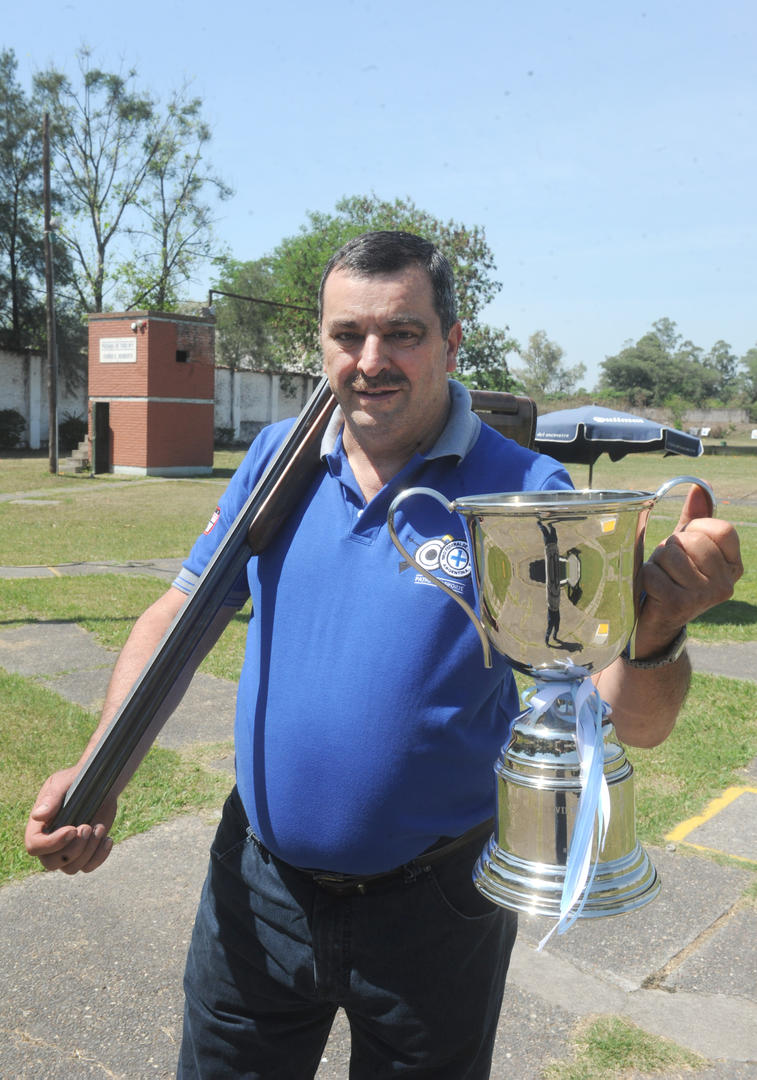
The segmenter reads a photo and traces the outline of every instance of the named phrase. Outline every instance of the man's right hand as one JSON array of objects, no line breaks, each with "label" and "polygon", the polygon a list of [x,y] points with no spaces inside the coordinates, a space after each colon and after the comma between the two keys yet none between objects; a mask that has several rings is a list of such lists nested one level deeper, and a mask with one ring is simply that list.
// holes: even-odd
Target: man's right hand
[{"label": "man's right hand", "polygon": [[25,832],[25,844],[27,852],[32,856],[38,858],[47,870],[61,869],[65,874],[87,873],[97,869],[107,858],[114,843],[108,835],[116,814],[117,802],[115,798],[107,798],[94,817],[94,824],[64,826],[52,832],[46,831],[53,823],[62,805],[66,793],[79,771],[78,767],[57,772],[48,778],[43,785],[30,815]]}]

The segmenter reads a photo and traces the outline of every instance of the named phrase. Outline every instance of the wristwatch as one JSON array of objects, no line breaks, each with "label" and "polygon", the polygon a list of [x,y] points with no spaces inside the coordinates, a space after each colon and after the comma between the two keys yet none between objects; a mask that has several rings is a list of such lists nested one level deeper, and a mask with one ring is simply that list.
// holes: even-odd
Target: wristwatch
[{"label": "wristwatch", "polygon": [[680,657],[686,645],[687,635],[687,627],[684,625],[680,632],[663,653],[651,658],[638,660],[630,658],[627,650],[622,654],[624,662],[630,666],[636,668],[649,670],[659,668],[676,662]]}]

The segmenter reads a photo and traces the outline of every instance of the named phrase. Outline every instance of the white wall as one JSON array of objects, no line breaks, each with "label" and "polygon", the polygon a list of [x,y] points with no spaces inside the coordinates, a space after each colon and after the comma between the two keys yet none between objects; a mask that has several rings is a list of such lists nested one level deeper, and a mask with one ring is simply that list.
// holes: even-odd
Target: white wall
[{"label": "white wall", "polygon": [[[747,408],[728,408],[724,407],[707,409],[691,408],[682,413],[683,427],[704,425],[749,423],[749,416]],[[644,415],[657,421],[670,422],[670,413],[663,409],[651,408],[639,410]]]},{"label": "white wall", "polygon": [[[247,370],[234,372],[225,367],[215,367],[214,428],[232,429],[234,441],[250,443],[263,427],[279,419],[298,415],[319,380],[320,376],[300,375],[281,375]],[[46,357],[36,352],[7,352],[0,350],[0,409],[14,409],[26,419],[25,444],[31,449],[38,449],[48,441],[49,416]],[[73,394],[68,393],[59,379],[58,392],[58,412],[61,421],[68,412],[86,419],[88,402],[86,385]]]},{"label": "white wall", "polygon": [[237,371],[217,366],[215,370],[215,428],[232,430],[234,441],[250,443],[264,426],[277,420],[298,415],[315,388],[320,376],[300,375],[285,375],[245,370]]},{"label": "white wall", "polygon": [[[0,351],[0,409],[14,409],[23,416],[26,422],[25,442],[29,449],[38,449],[48,441],[49,425],[49,413],[46,356],[32,351],[16,352]],[[65,385],[59,379],[58,388],[58,417],[60,422],[66,414],[78,415],[85,420],[87,413],[87,399],[85,386],[73,394],[66,391]]]}]

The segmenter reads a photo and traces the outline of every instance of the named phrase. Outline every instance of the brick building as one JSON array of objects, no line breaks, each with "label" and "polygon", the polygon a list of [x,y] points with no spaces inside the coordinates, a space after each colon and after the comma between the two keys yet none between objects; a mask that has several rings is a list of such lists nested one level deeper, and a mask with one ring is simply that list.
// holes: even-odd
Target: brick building
[{"label": "brick building", "polygon": [[169,476],[209,474],[213,465],[214,431],[214,318],[147,311],[120,313],[98,313],[89,315],[89,431],[94,471]]}]

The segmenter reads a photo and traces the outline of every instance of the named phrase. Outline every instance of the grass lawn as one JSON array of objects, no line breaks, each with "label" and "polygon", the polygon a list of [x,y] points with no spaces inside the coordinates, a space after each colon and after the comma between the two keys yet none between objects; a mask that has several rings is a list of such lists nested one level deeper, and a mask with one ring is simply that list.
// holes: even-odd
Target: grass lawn
[{"label": "grass lawn", "polygon": [[15,566],[53,565],[83,561],[127,561],[137,559],[183,557],[206,524],[243,453],[226,451],[215,455],[212,477],[177,479],[121,477],[50,476],[46,459],[11,457],[0,460],[0,494],[18,493],[19,498],[0,502],[0,565]]},{"label": "grass lawn", "polygon": [[573,1038],[573,1059],[547,1066],[543,1074],[544,1080],[621,1080],[642,1075],[648,1079],[657,1074],[682,1076],[706,1067],[709,1063],[699,1056],[678,1046],[670,1040],[649,1034],[620,1017],[614,1016],[586,1017],[579,1023]]},{"label": "grass lawn", "polygon": [[[0,494],[16,492],[36,492],[53,495],[65,489],[80,486],[90,487],[93,483],[119,485],[126,483],[161,483],[160,479],[121,475],[99,475],[93,480],[87,473],[73,476],[55,475],[50,473],[47,451],[3,451],[0,460]],[[244,454],[240,451],[215,451],[211,479],[224,480],[230,477]]]},{"label": "grass lawn", "polygon": [[755,682],[695,673],[689,694],[673,732],[664,743],[653,749],[628,748],[628,755],[634,767],[638,834],[642,842],[661,845],[666,834],[674,827],[698,814],[710,800],[721,794],[726,787],[744,783],[743,775],[738,773],[757,756],[757,726],[754,720]]},{"label": "grass lawn", "polygon": [[[60,478],[49,476],[46,458],[21,456],[0,461],[0,494],[22,493],[25,499],[0,501],[0,565],[57,565],[68,562],[115,561],[183,556],[207,521],[241,453],[217,455],[213,477],[197,480]],[[673,825],[692,816],[736,777],[737,771],[757,754],[757,733],[753,719],[754,684],[698,675],[675,733],[660,749],[629,752],[637,773],[638,831],[645,842],[659,843]],[[75,761],[94,723],[92,716],[28,680],[0,673],[0,770],[6,795],[0,813],[0,879],[29,871],[20,840],[28,810],[42,780],[52,768]],[[739,526],[746,571],[732,600],[709,613],[691,627],[692,637],[705,641],[757,640],[757,458],[717,456],[692,460],[633,454],[617,464],[601,458],[594,470],[594,487],[655,491],[666,478],[686,472],[710,481],[720,501],[718,513]],[[137,615],[165,589],[165,583],[151,577],[109,574],[89,576],[4,580],[0,588],[0,625],[44,620],[70,621],[85,627],[107,648],[120,649]],[[116,837],[139,831],[189,806],[218,805],[229,779],[204,769],[202,760],[155,748],[123,796]],[[235,618],[202,669],[231,681],[239,678],[247,615]],[[649,521],[647,552],[675,526],[685,488],[659,502]],[[577,488],[586,482],[588,469],[578,466],[572,470]]]},{"label": "grass lawn", "polygon": [[[41,784],[52,768],[75,763],[93,728],[93,715],[28,679],[0,671],[0,785],[4,794],[0,804],[0,883],[40,868],[39,864],[27,856],[22,843],[27,816]],[[219,806],[229,787],[229,776],[205,768],[200,760],[167,749],[153,748],[122,796],[112,835],[117,840],[144,831],[153,825],[183,811]]]},{"label": "grass lawn", "polygon": [[89,485],[80,480],[73,489],[62,488],[46,496],[0,503],[0,565],[27,566],[64,564],[82,561],[126,561],[137,559],[183,557],[207,523],[225,486],[225,481],[149,481],[100,484],[96,479]]},{"label": "grass lawn", "polygon": [[[20,458],[0,461],[0,493],[42,491],[40,498],[0,502],[0,566],[56,565],[86,561],[123,561],[184,556],[208,520],[242,452],[217,453],[213,478],[197,480],[128,480],[49,477],[45,460]],[[693,637],[706,641],[749,640],[757,639],[757,457],[716,456],[693,459],[636,454],[614,463],[601,457],[594,468],[594,487],[655,491],[665,479],[683,473],[694,474],[711,483],[719,500],[718,515],[739,526],[745,571],[732,600],[697,620],[690,629]],[[658,502],[650,517],[646,547],[647,553],[675,527],[686,488],[680,487]],[[572,472],[577,487],[586,482],[588,468],[576,465]],[[103,587],[94,578],[90,586],[96,594]],[[47,477],[49,488],[40,487]]]},{"label": "grass lawn", "polygon": [[[6,626],[40,621],[73,622],[90,631],[101,645],[120,651],[138,615],[165,591],[165,583],[151,576],[105,574],[41,579],[3,580],[0,592],[0,625]],[[249,610],[244,608],[233,620],[199,670],[227,679],[239,680]]]},{"label": "grass lawn", "polygon": [[[639,453],[629,455],[614,463],[605,454],[594,464],[592,484],[594,488],[611,488],[656,491],[663,482],[678,475],[692,475],[709,483],[713,489],[717,499],[730,503],[744,502],[751,499],[753,505],[757,504],[757,453],[748,455],[704,455],[698,458],[669,455]],[[588,486],[588,466],[574,465],[568,467],[576,488]],[[685,492],[685,487],[671,491],[671,499],[675,491]]]}]

